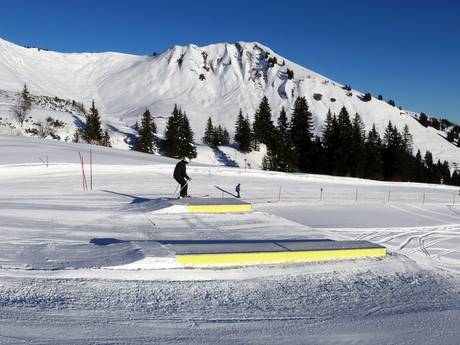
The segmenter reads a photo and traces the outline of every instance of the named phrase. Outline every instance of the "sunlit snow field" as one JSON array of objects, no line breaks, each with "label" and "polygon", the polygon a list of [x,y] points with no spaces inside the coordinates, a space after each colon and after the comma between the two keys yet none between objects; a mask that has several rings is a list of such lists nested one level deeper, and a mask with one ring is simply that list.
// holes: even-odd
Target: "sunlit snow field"
[{"label": "sunlit snow field", "polygon": [[[115,343],[120,344],[286,344],[458,344],[460,261],[460,197],[458,188],[414,183],[392,183],[304,174],[288,174],[212,166],[212,161],[191,164],[187,169],[191,177],[190,194],[199,197],[232,197],[214,187],[220,187],[232,193],[236,184],[241,182],[243,199],[253,204],[254,212],[247,214],[201,215],[163,210],[164,200],[171,197],[176,187],[171,175],[176,161],[162,157],[119,150],[0,135],[0,344],[32,343],[61,344]],[[320,238],[369,240],[387,247],[391,254],[383,260],[361,260],[332,263],[261,266],[226,269],[183,269],[174,264],[174,258],[158,249],[158,240],[291,239],[316,239]],[[84,155],[86,176],[89,176],[89,149],[93,152],[93,191],[83,191],[79,151]],[[97,245],[102,239],[112,239],[113,245]]]}]

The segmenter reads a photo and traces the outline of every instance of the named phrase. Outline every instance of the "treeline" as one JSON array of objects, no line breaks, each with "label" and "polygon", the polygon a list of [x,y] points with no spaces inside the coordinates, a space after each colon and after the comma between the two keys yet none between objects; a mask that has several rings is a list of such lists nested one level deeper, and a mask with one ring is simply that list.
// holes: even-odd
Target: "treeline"
[{"label": "treeline", "polygon": [[[350,115],[346,108],[342,107],[338,115],[328,112],[322,132],[318,136],[313,133],[313,116],[304,97],[298,97],[295,102],[292,113],[289,120],[284,106],[280,111],[276,124],[273,122],[271,106],[264,96],[255,113],[253,123],[240,111],[236,120],[234,140],[240,151],[245,153],[259,149],[260,144],[266,144],[267,152],[262,164],[264,169],[289,172],[300,172],[364,178],[389,181],[406,181],[460,185],[460,174],[455,172],[451,175],[448,162],[434,161],[432,153],[427,150],[423,156],[419,150],[413,155],[413,141],[407,125],[401,131],[389,121],[382,138],[374,125],[368,133],[359,114]],[[197,154],[192,131],[185,111],[175,105],[167,124],[163,139],[157,141],[164,155],[176,158],[196,158]],[[84,126],[75,133],[74,141],[83,140],[88,143],[110,146],[110,138],[107,131],[102,131],[99,113],[93,102],[87,114]],[[139,135],[133,149],[143,152],[155,153],[155,136],[157,129],[149,110],[145,110],[140,125],[136,123],[135,127]],[[222,125],[215,126],[209,117],[203,139],[204,143],[213,146],[226,145],[230,143],[229,132]]]},{"label": "treeline", "polygon": [[[162,150],[165,155],[175,158],[182,158],[187,157],[191,159],[197,157],[196,149],[194,143],[194,135],[191,129],[188,118],[185,111],[183,111],[175,105],[170,117],[169,116],[163,140],[159,142]],[[138,132],[139,134],[137,142],[134,146],[135,150],[148,153],[154,153],[155,151],[154,141],[157,128],[151,115],[149,110],[146,110],[143,115],[140,127],[137,122],[134,127]]]},{"label": "treeline", "polygon": [[423,112],[419,114],[418,120],[421,125],[425,127],[432,127],[437,130],[441,130],[447,132],[446,140],[460,147],[460,126],[452,123],[452,122],[446,119],[442,119],[440,120],[434,117],[429,117]]},{"label": "treeline", "polygon": [[338,115],[328,112],[322,133],[315,136],[313,132],[313,116],[304,97],[297,98],[290,120],[288,120],[285,109],[281,109],[276,125],[274,124],[268,99],[264,96],[255,114],[252,127],[248,119],[239,114],[236,125],[235,142],[239,143],[241,152],[248,152],[262,143],[267,146],[267,153],[263,161],[263,168],[269,170],[292,172],[300,172],[365,178],[389,181],[408,181],[460,185],[460,175],[455,171],[451,176],[448,162],[434,161],[431,152],[427,151],[423,157],[419,150],[414,156],[412,136],[406,124],[401,132],[389,121],[382,138],[374,126],[367,133],[361,118],[357,112],[352,118],[344,106]]},{"label": "treeline", "polygon": [[212,122],[211,117],[209,117],[207,123],[207,124],[202,142],[205,144],[212,146],[227,145],[230,143],[230,137],[228,131],[219,124],[216,128]]}]

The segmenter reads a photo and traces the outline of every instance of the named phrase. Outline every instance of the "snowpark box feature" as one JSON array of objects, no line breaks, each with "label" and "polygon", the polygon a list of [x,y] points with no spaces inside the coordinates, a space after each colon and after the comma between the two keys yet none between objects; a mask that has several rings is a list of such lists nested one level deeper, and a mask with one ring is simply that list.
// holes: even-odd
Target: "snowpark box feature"
[{"label": "snowpark box feature", "polygon": [[385,247],[366,241],[343,241],[321,240],[296,240],[262,241],[247,240],[243,241],[185,241],[159,242],[175,253],[176,258],[181,265],[187,267],[205,267],[269,264],[311,262],[365,258],[380,258],[386,256],[387,252]]},{"label": "snowpark box feature", "polygon": [[186,198],[173,201],[174,204],[179,205],[184,205],[187,211],[193,213],[231,213],[248,212],[252,210],[251,204],[238,199],[228,198]]}]

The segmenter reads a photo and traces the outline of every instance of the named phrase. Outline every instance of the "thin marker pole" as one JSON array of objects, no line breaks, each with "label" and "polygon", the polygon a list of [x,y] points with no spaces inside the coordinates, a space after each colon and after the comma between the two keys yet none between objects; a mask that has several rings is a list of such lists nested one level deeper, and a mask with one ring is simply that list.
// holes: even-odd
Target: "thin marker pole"
[{"label": "thin marker pole", "polygon": [[83,163],[81,154],[79,151],[79,157],[81,166],[82,180],[82,188],[84,191],[84,179],[83,175],[84,177],[83,170]]},{"label": "thin marker pole", "polygon": [[84,167],[84,161],[83,157],[79,151],[79,153],[80,159],[82,171],[83,188],[83,190],[87,190],[88,188],[85,174]]},{"label": "thin marker pole", "polygon": [[281,199],[281,187],[280,185],[279,190],[278,201],[282,200]]},{"label": "thin marker pole", "polygon": [[355,196],[355,202],[359,201],[358,200],[358,189],[356,189]]},{"label": "thin marker pole", "polygon": [[93,177],[92,170],[92,150],[90,150],[90,190],[92,191],[93,184],[93,180],[92,175]]}]

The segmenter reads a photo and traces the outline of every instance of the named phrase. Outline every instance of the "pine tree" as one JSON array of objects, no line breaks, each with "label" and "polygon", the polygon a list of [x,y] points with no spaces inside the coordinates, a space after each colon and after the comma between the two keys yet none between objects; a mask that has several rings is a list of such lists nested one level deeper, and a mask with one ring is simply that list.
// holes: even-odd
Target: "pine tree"
[{"label": "pine tree", "polygon": [[251,151],[251,147],[253,140],[253,133],[251,128],[251,124],[248,117],[247,117],[243,119],[240,134],[242,135],[241,136],[238,143],[239,145],[239,150],[244,153],[247,153]]},{"label": "pine tree", "polygon": [[364,177],[364,162],[365,140],[365,128],[362,120],[359,114],[356,113],[352,123],[351,134],[350,160],[350,175],[353,177]]},{"label": "pine tree", "polygon": [[293,160],[290,148],[291,144],[289,128],[289,125],[287,117],[286,112],[283,106],[280,112],[277,122],[277,127],[276,129],[278,137],[277,144],[279,147],[279,152],[278,165],[280,171],[291,171],[292,161]]},{"label": "pine tree", "polygon": [[268,100],[267,96],[264,96],[255,114],[254,125],[254,134],[256,141],[268,145],[272,139],[274,129],[274,125],[271,116],[271,109]]},{"label": "pine tree", "polygon": [[449,163],[446,161],[444,161],[441,168],[441,172],[444,184],[450,184],[452,183],[451,178]]},{"label": "pine tree", "polygon": [[419,120],[420,124],[425,127],[428,127],[428,119],[427,115],[422,112],[421,114],[420,112]]},{"label": "pine tree", "polygon": [[31,109],[32,103],[31,97],[26,84],[25,83],[23,89],[18,98],[16,104],[12,107],[12,111],[14,116],[20,125],[22,127],[27,116]]},{"label": "pine tree", "polygon": [[336,158],[338,131],[338,125],[336,116],[331,113],[330,108],[327,113],[322,135],[322,141],[324,149],[324,171],[326,174],[333,175],[335,174],[336,166]]},{"label": "pine tree", "polygon": [[455,186],[460,186],[460,173],[455,170],[452,175],[451,180],[451,184]]},{"label": "pine tree", "polygon": [[196,158],[197,155],[196,148],[194,145],[194,135],[191,129],[188,118],[185,112],[181,115],[181,119],[179,129],[179,136],[180,140],[179,145],[179,149],[180,157],[187,157],[190,159]]},{"label": "pine tree", "polygon": [[447,138],[446,138],[449,142],[453,143],[455,140],[455,130],[454,132],[453,127],[447,134]]},{"label": "pine tree", "polygon": [[175,105],[172,113],[168,120],[165,131],[164,150],[166,155],[170,157],[177,158],[183,158],[179,149],[179,131],[182,119],[182,113],[178,110],[177,105]]},{"label": "pine tree", "polygon": [[431,152],[427,150],[425,153],[424,159],[424,163],[426,170],[426,182],[431,183],[437,183],[440,181],[436,182],[435,179],[435,171],[433,161],[433,157]]},{"label": "pine tree", "polygon": [[271,142],[267,146],[267,152],[264,158],[262,166],[265,170],[288,171],[291,164],[290,142],[288,122],[286,113],[284,107],[280,110],[280,117],[279,115],[277,126],[274,130]]},{"label": "pine tree", "polygon": [[295,102],[290,124],[290,135],[292,146],[293,156],[295,157],[294,164],[299,170],[307,172],[312,170],[312,164],[317,163],[311,161],[310,152],[312,145],[313,137],[312,132],[313,128],[312,119],[312,115],[308,107],[305,97],[298,97]]},{"label": "pine tree", "polygon": [[223,138],[223,129],[221,125],[218,125],[216,129],[215,127],[215,131],[213,137],[213,146],[217,147],[223,144],[222,140]]},{"label": "pine tree", "polygon": [[95,106],[95,103],[93,99],[92,105],[89,112],[86,116],[86,122],[85,127],[83,130],[83,138],[87,143],[94,144],[101,144],[103,136],[101,125],[101,121],[100,116],[98,110]]},{"label": "pine tree", "polygon": [[352,139],[352,125],[350,119],[349,114],[346,108],[342,106],[342,108],[337,119],[338,130],[337,139],[337,148],[336,163],[337,167],[336,170],[338,175],[343,176],[350,176],[350,151]]},{"label": "pine tree", "polygon": [[222,145],[229,145],[230,143],[230,136],[227,130],[224,127],[222,135]]},{"label": "pine tree", "polygon": [[365,93],[363,97],[362,95],[362,101],[367,102],[371,101],[372,99],[372,97],[370,93]]},{"label": "pine tree", "polygon": [[375,125],[374,123],[372,128],[369,132],[365,144],[364,162],[365,172],[365,177],[373,179],[382,179],[383,175],[382,170],[382,141],[379,134],[376,129]]},{"label": "pine tree", "polygon": [[156,132],[156,127],[152,117],[149,110],[146,110],[143,115],[141,122],[141,126],[139,129],[139,137],[138,141],[137,150],[142,152],[149,153],[154,153],[154,135]]},{"label": "pine tree", "polygon": [[215,135],[215,131],[214,126],[213,126],[211,117],[209,117],[207,123],[203,139],[202,140],[204,144],[209,145],[213,145],[213,140]]},{"label": "pine tree", "polygon": [[432,168],[433,164],[433,157],[431,152],[427,150],[425,153],[424,160],[425,166],[428,168]]},{"label": "pine tree", "polygon": [[409,131],[409,128],[407,124],[406,123],[403,130],[402,139],[403,139],[402,143],[404,151],[406,151],[408,155],[412,156],[413,154],[413,138]]},{"label": "pine tree", "polygon": [[415,161],[415,171],[414,180],[417,182],[427,182],[428,178],[427,174],[427,170],[423,162],[420,150],[418,150],[416,154],[414,159]]},{"label": "pine tree", "polygon": [[312,143],[312,146],[310,150],[310,154],[309,154],[311,162],[313,162],[312,166],[310,171],[313,173],[318,174],[324,173],[324,148],[322,144],[321,138],[319,136],[315,136],[315,138]]},{"label": "pine tree", "polygon": [[244,118],[242,112],[242,110],[241,107],[236,121],[235,128],[235,130],[234,141],[239,144],[241,143],[242,137],[243,126]]},{"label": "pine tree", "polygon": [[23,111],[25,112],[30,111],[32,103],[30,93],[27,87],[27,84],[24,84],[24,87],[21,93],[21,98],[23,102],[22,101]]},{"label": "pine tree", "polygon": [[402,162],[405,156],[404,154],[405,152],[403,142],[403,138],[395,126],[394,128],[390,121],[388,125],[384,135],[383,160],[383,172],[385,180],[391,180],[400,181],[402,178]]},{"label": "pine tree", "polygon": [[106,131],[105,129],[103,136],[102,135],[101,145],[107,147],[111,147],[110,136],[107,129]]}]

